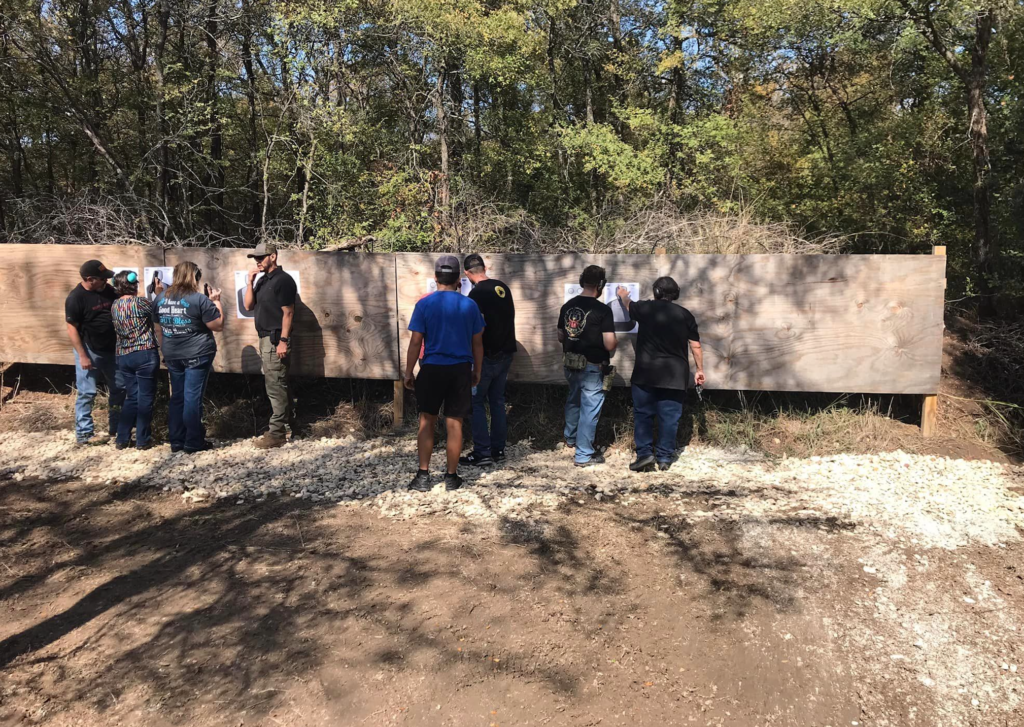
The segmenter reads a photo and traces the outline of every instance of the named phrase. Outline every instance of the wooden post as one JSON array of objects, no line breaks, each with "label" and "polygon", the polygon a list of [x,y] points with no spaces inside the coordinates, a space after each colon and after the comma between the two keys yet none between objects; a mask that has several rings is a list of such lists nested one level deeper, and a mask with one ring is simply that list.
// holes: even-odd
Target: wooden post
[{"label": "wooden post", "polygon": [[[937,425],[937,408],[938,400],[937,395],[923,395],[922,402],[921,426],[922,436],[929,437],[936,435]],[[946,252],[946,246],[933,246],[933,254],[938,255],[945,256]]]},{"label": "wooden post", "polygon": [[404,380],[397,380],[394,383],[393,413],[392,430],[397,430],[404,424],[405,393]]}]

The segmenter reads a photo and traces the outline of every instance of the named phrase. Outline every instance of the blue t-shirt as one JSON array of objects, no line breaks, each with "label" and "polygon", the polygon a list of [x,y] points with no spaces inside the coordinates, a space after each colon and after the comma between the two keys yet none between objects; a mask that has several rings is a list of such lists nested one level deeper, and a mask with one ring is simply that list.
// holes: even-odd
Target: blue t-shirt
[{"label": "blue t-shirt", "polygon": [[200,293],[191,293],[181,297],[169,297],[167,291],[159,295],[153,304],[153,321],[160,325],[162,333],[161,342],[165,360],[190,359],[215,355],[217,350],[216,342],[206,323],[220,318],[220,312],[207,296]]},{"label": "blue t-shirt", "polygon": [[484,321],[476,302],[456,291],[437,291],[417,302],[409,324],[409,331],[423,333],[425,346],[422,364],[450,365],[473,362],[472,337],[484,330]]}]

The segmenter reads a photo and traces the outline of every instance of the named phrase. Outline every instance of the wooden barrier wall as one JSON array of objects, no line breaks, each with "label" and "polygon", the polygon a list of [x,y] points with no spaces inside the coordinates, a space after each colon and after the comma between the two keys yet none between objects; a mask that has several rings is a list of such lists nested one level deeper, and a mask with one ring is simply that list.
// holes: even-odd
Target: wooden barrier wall
[{"label": "wooden barrier wall", "polygon": [[[650,297],[652,282],[660,275],[671,274],[683,288],[680,303],[692,311],[700,324],[709,388],[759,390],[935,394],[940,376],[945,257],[937,256],[485,255],[491,276],[506,280],[516,300],[519,351],[510,376],[516,381],[562,382],[561,351],[554,328],[567,283],[575,283],[586,264],[604,265],[610,282],[639,282],[641,299]],[[295,373],[315,376],[398,379],[405,363],[408,318],[433,275],[434,254],[373,254],[285,251],[280,254],[283,268],[300,273],[300,293],[295,334]],[[0,361],[72,364],[73,358],[63,322],[63,299],[79,280],[78,266],[93,256],[111,267],[169,266],[188,258],[204,270],[203,280],[223,289],[226,326],[219,338],[218,371],[259,372],[257,341],[252,321],[237,319],[233,275],[250,267],[245,250],[192,248],[163,250],[143,247],[4,245],[5,264],[0,271]],[[615,362],[621,383],[628,382],[634,359],[635,335],[620,332]]]}]

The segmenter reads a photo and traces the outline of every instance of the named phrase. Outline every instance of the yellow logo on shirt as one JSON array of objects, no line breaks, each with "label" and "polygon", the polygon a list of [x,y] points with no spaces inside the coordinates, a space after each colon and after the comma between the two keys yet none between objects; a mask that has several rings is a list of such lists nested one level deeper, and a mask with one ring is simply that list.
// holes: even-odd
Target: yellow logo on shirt
[{"label": "yellow logo on shirt", "polygon": [[501,286],[495,286],[495,292],[499,298],[505,298],[506,294],[505,289]]}]

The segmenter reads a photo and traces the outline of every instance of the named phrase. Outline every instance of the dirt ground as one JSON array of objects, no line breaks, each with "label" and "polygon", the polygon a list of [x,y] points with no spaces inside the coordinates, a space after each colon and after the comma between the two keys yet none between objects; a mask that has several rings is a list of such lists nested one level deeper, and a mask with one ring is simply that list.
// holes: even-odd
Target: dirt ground
[{"label": "dirt ground", "polygon": [[659,500],[567,500],[563,507],[536,519],[478,522],[435,516],[393,521],[366,507],[319,507],[295,498],[261,505],[190,504],[161,492],[77,481],[51,482],[0,480],[0,724],[93,725],[669,725],[1024,725],[1019,708],[1024,575],[1021,543],[930,551],[839,521],[780,518],[765,522],[689,524],[684,518],[659,513]]}]

